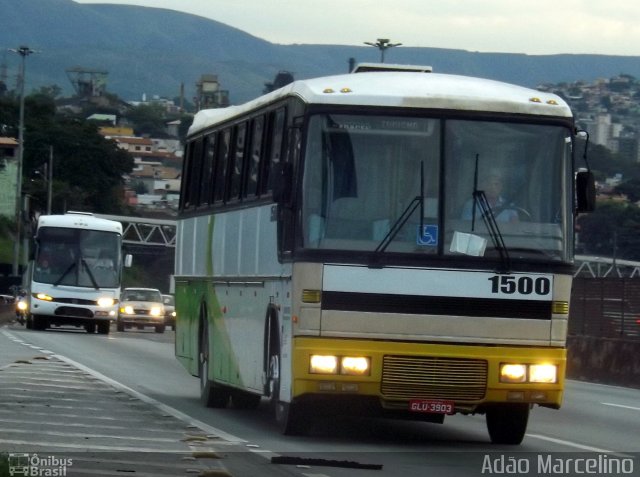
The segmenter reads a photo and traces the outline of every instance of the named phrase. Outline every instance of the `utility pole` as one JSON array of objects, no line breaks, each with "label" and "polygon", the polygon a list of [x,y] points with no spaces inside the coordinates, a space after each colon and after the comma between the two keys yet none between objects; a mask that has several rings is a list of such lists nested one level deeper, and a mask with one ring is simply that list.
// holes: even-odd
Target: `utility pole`
[{"label": "utility pole", "polygon": [[52,192],[53,170],[53,146],[50,146],[49,151],[49,160],[47,169],[46,173],[47,179],[47,215],[51,215],[52,211]]},{"label": "utility pole", "polygon": [[400,43],[390,43],[390,39],[383,39],[379,38],[375,43],[369,42],[364,42],[364,44],[378,48],[380,50],[381,56],[380,62],[384,64],[385,58],[385,51],[390,48],[403,45]]},{"label": "utility pole", "polygon": [[26,57],[35,52],[27,46],[21,46],[16,49],[9,50],[21,55],[21,61],[19,77],[20,81],[20,96],[19,119],[19,141],[17,168],[16,197],[16,239],[14,243],[13,273],[14,277],[19,275],[20,255],[20,243],[22,232],[22,178],[24,150],[24,111],[25,89],[25,69]]}]

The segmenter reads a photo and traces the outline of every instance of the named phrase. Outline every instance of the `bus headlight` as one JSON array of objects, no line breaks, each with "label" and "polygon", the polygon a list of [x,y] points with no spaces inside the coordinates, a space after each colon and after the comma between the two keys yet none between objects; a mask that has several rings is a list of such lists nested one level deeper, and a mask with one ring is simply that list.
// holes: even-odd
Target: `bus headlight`
[{"label": "bus headlight", "polygon": [[341,374],[348,375],[368,375],[370,371],[370,359],[366,357],[343,357],[341,360]]},{"label": "bus headlight", "polygon": [[527,374],[527,366],[523,364],[502,364],[500,368],[500,381],[507,383],[522,383],[526,382]]},{"label": "bus headlight", "polygon": [[536,364],[529,366],[529,381],[535,383],[557,383],[557,366],[550,364]]},{"label": "bus headlight", "polygon": [[46,301],[53,301],[53,297],[43,293],[38,293],[34,296],[38,299]]},{"label": "bus headlight", "polygon": [[507,383],[557,383],[557,366],[552,364],[520,364],[506,363],[500,365],[500,382]]},{"label": "bus headlight", "polygon": [[317,355],[312,355],[310,358],[310,373],[319,374],[337,374],[338,370],[338,360],[337,356]]},{"label": "bus headlight", "polygon": [[110,297],[102,297],[97,300],[97,305],[100,307],[112,307],[115,303],[114,299]]},{"label": "bus headlight", "polygon": [[346,356],[341,357],[332,355],[311,355],[310,360],[310,373],[315,374],[327,374],[356,375],[361,376],[370,374],[370,357]]}]

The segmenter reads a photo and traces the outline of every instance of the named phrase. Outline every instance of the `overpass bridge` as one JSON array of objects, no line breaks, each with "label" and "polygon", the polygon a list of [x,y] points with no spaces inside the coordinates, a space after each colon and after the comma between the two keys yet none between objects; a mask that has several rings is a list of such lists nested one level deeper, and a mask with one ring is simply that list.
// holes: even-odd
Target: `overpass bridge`
[{"label": "overpass bridge", "polygon": [[[154,253],[160,252],[167,248],[175,248],[176,242],[176,221],[169,219],[158,219],[124,216],[96,214],[97,217],[118,221],[123,224],[123,241],[127,248],[139,254]],[[575,276],[597,278],[640,278],[640,262],[605,257],[582,255],[575,255]]]},{"label": "overpass bridge", "polygon": [[154,249],[158,252],[164,252],[169,248],[175,248],[176,242],[176,221],[168,219],[159,219],[136,217],[99,214],[95,214],[96,217],[117,221],[122,223],[123,227],[123,242],[128,250],[132,250],[136,253],[154,253]]}]

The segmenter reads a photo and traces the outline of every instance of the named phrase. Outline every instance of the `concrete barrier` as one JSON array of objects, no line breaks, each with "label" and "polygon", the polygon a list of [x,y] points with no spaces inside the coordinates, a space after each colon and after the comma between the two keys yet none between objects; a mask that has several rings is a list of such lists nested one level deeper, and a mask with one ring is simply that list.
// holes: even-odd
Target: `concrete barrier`
[{"label": "concrete barrier", "polygon": [[567,378],[612,385],[640,388],[640,339],[622,339],[572,335],[568,337],[567,346]]},{"label": "concrete barrier", "polygon": [[10,322],[15,319],[15,304],[0,304],[0,325]]}]

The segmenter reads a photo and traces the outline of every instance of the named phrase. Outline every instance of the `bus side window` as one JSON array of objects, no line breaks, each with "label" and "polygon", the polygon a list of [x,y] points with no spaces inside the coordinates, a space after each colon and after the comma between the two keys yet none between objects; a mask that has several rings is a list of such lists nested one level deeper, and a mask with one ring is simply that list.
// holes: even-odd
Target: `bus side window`
[{"label": "bus side window", "polygon": [[263,162],[262,169],[262,176],[260,182],[260,189],[261,193],[266,193],[272,190],[272,185],[270,181],[271,172],[275,164],[278,164],[282,159],[283,147],[285,143],[284,139],[285,129],[286,109],[283,107],[271,113],[270,141],[268,154]]},{"label": "bus side window", "polygon": [[204,138],[204,149],[202,171],[202,176],[200,182],[200,204],[207,205],[212,202],[211,191],[215,149],[215,134],[210,134]]},{"label": "bus side window", "polygon": [[190,168],[189,192],[190,204],[192,206],[196,206],[200,205],[202,197],[200,195],[200,179],[202,175],[203,151],[203,139],[202,137],[195,140],[193,144],[193,152],[190,163],[191,167]]},{"label": "bus side window", "polygon": [[252,124],[250,157],[245,162],[247,162],[245,184],[243,196],[250,198],[258,194],[259,167],[261,158],[264,155],[262,150],[263,146],[264,128],[265,116],[259,116],[254,119]]},{"label": "bus side window", "polygon": [[241,186],[241,174],[244,155],[246,134],[246,123],[241,123],[234,127],[235,132],[234,137],[235,138],[233,151],[228,158],[228,175],[229,173],[228,183],[229,187],[226,196],[226,201],[231,201],[239,199]]},{"label": "bus side window", "polygon": [[[190,170],[192,159],[192,147],[191,143],[187,143],[185,147],[184,160],[183,164],[182,177],[183,184],[188,184],[190,180],[191,175]],[[180,209],[183,210],[190,208],[190,199],[189,195],[190,191],[188,187],[181,187],[180,200]]]},{"label": "bus side window", "polygon": [[231,130],[228,128],[219,133],[218,140],[218,145],[215,164],[214,181],[214,192],[215,202],[222,202],[225,196],[225,179],[227,168],[227,162],[230,150]]}]

